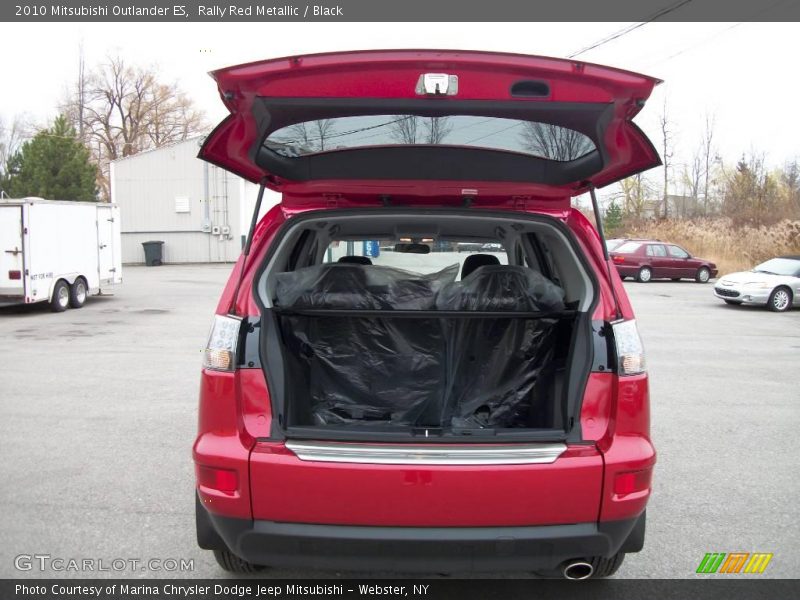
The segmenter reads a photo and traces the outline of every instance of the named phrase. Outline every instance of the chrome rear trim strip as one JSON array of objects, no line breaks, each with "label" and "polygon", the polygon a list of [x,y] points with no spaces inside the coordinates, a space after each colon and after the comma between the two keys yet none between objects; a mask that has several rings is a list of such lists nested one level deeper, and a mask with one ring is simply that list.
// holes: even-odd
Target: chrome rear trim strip
[{"label": "chrome rear trim strip", "polygon": [[364,444],[311,441],[286,441],[286,447],[297,455],[300,460],[343,463],[429,465],[478,465],[545,464],[554,462],[566,449],[566,445],[562,443],[552,443],[505,445],[459,445],[451,444],[431,445],[391,444]]}]

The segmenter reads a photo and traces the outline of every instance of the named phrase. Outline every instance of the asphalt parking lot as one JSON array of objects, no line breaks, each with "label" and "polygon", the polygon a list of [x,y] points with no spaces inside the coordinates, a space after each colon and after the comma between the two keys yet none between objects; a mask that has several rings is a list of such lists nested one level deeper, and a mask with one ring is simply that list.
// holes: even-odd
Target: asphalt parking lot
[{"label": "asphalt parking lot", "polygon": [[[0,538],[0,577],[92,577],[91,573],[16,570],[14,558],[21,554],[46,554],[53,557],[102,559],[107,566],[114,559],[194,559],[192,572],[106,571],[99,576],[153,576],[224,577],[210,553],[198,550],[194,538],[193,471],[190,454],[194,433],[201,352],[216,302],[231,267],[203,266],[125,267],[125,282],[112,297],[90,299],[84,308],[54,315],[46,307],[0,308]],[[617,577],[691,578],[705,552],[773,552],[773,560],[762,577],[795,577],[800,570],[800,487],[794,438],[800,418],[800,309],[782,315],[755,308],[729,307],[712,296],[711,285],[666,282],[626,283],[647,349],[651,381],[653,436],[659,455],[644,552],[629,556]],[[335,573],[268,570],[266,577],[331,577]]]}]

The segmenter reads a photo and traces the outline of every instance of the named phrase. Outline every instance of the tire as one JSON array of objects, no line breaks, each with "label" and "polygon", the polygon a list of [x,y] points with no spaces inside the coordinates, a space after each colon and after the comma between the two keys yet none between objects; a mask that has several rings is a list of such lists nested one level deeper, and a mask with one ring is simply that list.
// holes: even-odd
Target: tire
[{"label": "tire", "polygon": [[70,287],[69,294],[69,306],[72,308],[79,309],[84,305],[88,295],[88,291],[86,281],[82,277],[78,277]]},{"label": "tire", "polygon": [[793,299],[791,290],[783,285],[774,290],[770,295],[767,304],[770,311],[777,312],[786,312],[791,308]]},{"label": "tire", "polygon": [[646,283],[652,280],[652,270],[648,267],[641,267],[635,279],[639,282]]},{"label": "tire", "polygon": [[706,267],[701,267],[697,272],[695,277],[695,281],[699,283],[708,283],[710,279],[710,270]]},{"label": "tire", "polygon": [[229,572],[243,574],[262,572],[266,567],[247,562],[232,553],[228,549],[222,550],[214,550],[214,555],[216,560],[220,567]]},{"label": "tire", "polygon": [[677,282],[681,281],[681,278],[672,278],[672,280],[673,282]]},{"label": "tire", "polygon": [[742,302],[740,301],[732,300],[728,299],[724,299],[724,301],[726,304],[738,306],[742,304]]},{"label": "tire", "polygon": [[70,289],[67,283],[63,280],[58,280],[53,289],[52,297],[50,301],[50,307],[53,312],[63,312],[69,307],[70,301]]},{"label": "tire", "polygon": [[593,566],[594,570],[591,576],[592,579],[603,578],[609,577],[615,574],[623,563],[626,554],[621,552],[609,558],[603,557],[592,557],[586,561]]}]

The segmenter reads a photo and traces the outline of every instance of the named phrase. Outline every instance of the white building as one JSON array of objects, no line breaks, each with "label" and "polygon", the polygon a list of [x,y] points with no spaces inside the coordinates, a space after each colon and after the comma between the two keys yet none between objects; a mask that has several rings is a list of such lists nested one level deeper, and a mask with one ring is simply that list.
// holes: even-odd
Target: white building
[{"label": "white building", "polygon": [[[144,263],[143,241],[163,241],[163,259],[165,263],[234,262],[240,254],[249,226],[259,187],[196,157],[203,138],[194,138],[189,140],[120,159],[111,163],[111,200],[119,205],[121,218],[122,258],[124,263]],[[279,201],[279,195],[266,189],[261,214]]]}]

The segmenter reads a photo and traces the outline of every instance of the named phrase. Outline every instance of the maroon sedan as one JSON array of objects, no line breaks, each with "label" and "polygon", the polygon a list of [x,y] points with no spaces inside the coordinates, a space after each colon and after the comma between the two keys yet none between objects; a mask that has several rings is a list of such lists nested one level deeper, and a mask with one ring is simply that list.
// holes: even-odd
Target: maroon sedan
[{"label": "maroon sedan", "polygon": [[658,241],[640,240],[629,240],[615,249],[610,255],[619,273],[622,278],[631,277],[640,282],[647,282],[654,278],[671,279],[675,281],[686,278],[695,280],[700,283],[706,283],[712,278],[717,276],[718,270],[714,263],[704,259],[691,256],[689,252],[677,245]]}]

